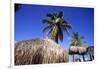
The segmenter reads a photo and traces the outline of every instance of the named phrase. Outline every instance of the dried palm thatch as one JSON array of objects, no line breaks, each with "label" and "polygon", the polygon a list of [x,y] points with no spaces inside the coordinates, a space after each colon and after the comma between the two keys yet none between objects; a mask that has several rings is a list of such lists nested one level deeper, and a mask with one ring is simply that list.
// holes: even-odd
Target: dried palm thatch
[{"label": "dried palm thatch", "polygon": [[68,62],[68,52],[64,49],[63,48],[58,46],[58,44],[53,41],[53,40],[45,38],[41,39],[37,38],[37,39],[28,40],[19,42],[15,44],[15,57],[14,55],[15,59],[15,65],[21,65],[36,64],[42,64],[51,63],[55,63]]},{"label": "dried palm thatch", "polygon": [[[75,54],[82,55],[83,61],[85,61],[85,59],[84,55],[86,54],[87,48],[84,46],[71,46],[69,49],[69,54],[72,55],[73,55],[73,63],[75,61],[74,56]],[[79,57],[78,59],[80,61],[81,61]]]},{"label": "dried palm thatch", "polygon": [[71,46],[69,49],[69,54],[82,54],[86,53],[86,49],[87,50],[85,46]]}]

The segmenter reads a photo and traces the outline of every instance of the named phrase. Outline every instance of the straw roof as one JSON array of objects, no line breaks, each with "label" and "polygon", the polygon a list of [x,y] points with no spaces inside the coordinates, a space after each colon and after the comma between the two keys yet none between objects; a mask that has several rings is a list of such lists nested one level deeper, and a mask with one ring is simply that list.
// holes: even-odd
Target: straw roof
[{"label": "straw roof", "polygon": [[87,50],[85,46],[71,46],[69,49],[69,54],[82,54],[86,53],[86,49]]},{"label": "straw roof", "polygon": [[47,38],[40,39],[38,38],[36,39],[34,39],[22,41],[16,43],[15,46],[15,57],[14,55],[15,59],[15,65],[23,65],[34,64],[38,64],[53,63],[57,63],[68,62],[68,53],[65,49],[61,47],[56,43],[52,40]]}]

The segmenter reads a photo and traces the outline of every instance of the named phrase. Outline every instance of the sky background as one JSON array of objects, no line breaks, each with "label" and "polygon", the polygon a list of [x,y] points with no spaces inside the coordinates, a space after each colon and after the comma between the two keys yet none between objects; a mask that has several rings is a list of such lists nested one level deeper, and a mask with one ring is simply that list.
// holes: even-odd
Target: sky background
[{"label": "sky background", "polygon": [[71,7],[65,6],[67,7],[55,6],[39,5],[34,5],[22,4],[20,9],[15,13],[15,41],[18,41],[16,42],[23,40],[31,39],[36,38],[41,38],[45,37],[47,33],[43,33],[42,30],[46,25],[42,23],[42,19],[45,18],[46,18],[46,14],[49,12],[56,12],[63,11],[64,13],[63,19],[69,22],[72,26],[72,30],[70,30],[70,35],[68,36],[66,32],[62,33],[64,34],[64,37],[63,42],[60,42],[59,40],[59,44],[65,48],[68,48],[70,43],[70,39],[72,35],[73,32],[78,32],[80,36],[84,36],[85,38],[86,43],[87,41],[86,45],[89,46],[94,45],[94,10],[93,8],[89,8],[75,7]]}]

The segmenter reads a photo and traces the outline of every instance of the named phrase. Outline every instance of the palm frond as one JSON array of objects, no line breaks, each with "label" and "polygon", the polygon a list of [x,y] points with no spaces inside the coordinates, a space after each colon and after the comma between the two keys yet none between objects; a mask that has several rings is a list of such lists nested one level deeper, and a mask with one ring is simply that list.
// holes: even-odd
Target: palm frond
[{"label": "palm frond", "polygon": [[52,20],[48,19],[43,19],[42,22],[44,23],[48,23],[49,24],[53,23]]},{"label": "palm frond", "polygon": [[61,25],[67,27],[69,29],[73,28],[72,27],[67,21],[63,20],[62,21]]},{"label": "palm frond", "polygon": [[59,25],[58,27],[58,36],[61,41],[63,41],[63,32],[61,28],[60,27]]},{"label": "palm frond", "polygon": [[47,18],[42,20],[42,22],[48,24],[46,25],[51,25],[46,27],[42,30],[44,31],[49,30],[49,32],[51,39],[52,39],[58,43],[58,39],[61,39],[59,40],[63,41],[63,31],[66,31],[69,36],[69,29],[71,29],[72,28],[70,24],[62,18],[63,16],[63,12],[61,11],[59,12],[47,13],[46,17],[47,15]]},{"label": "palm frond", "polygon": [[66,24],[62,24],[61,26],[68,29],[72,29],[72,27],[70,25]]},{"label": "palm frond", "polygon": [[54,18],[54,17],[53,13],[47,13],[47,15],[45,15],[53,20]]},{"label": "palm frond", "polygon": [[79,37],[78,32],[74,32],[73,34],[73,38],[77,40],[79,39]]},{"label": "palm frond", "polygon": [[59,12],[57,17],[58,17],[62,18],[63,14],[63,12],[61,11]]},{"label": "palm frond", "polygon": [[[70,43],[75,45],[78,46],[83,46],[84,44],[84,40],[83,42],[84,37],[82,36],[80,37],[78,33],[79,32],[74,32],[73,35],[72,40],[74,40]],[[74,42],[75,42],[75,43],[74,44]]]},{"label": "palm frond", "polygon": [[44,28],[43,29],[42,31],[44,32],[52,27],[52,25],[49,25]]},{"label": "palm frond", "polygon": [[61,28],[68,34],[66,35],[71,35],[68,33],[70,33],[68,29],[65,27]]}]

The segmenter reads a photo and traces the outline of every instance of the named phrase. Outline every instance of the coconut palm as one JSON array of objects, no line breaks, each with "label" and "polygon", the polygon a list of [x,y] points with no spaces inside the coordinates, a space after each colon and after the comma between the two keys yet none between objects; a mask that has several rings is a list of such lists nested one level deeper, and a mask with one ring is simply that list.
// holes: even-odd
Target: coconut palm
[{"label": "coconut palm", "polygon": [[70,46],[71,46],[69,50],[69,53],[72,54],[73,54],[73,62],[74,60],[74,54],[77,54],[82,55],[83,59],[84,62],[85,60],[84,55],[86,51],[86,47],[84,45],[85,41],[83,39],[85,38],[82,36],[80,37],[78,33],[79,32],[74,32],[72,37]]},{"label": "coconut palm", "polygon": [[84,43],[83,39],[85,38],[82,36],[80,38],[78,32],[74,32],[72,37],[70,46],[82,46]]},{"label": "coconut palm", "polygon": [[45,22],[47,26],[43,29],[43,33],[44,32],[47,30],[48,30],[48,32],[50,36],[51,39],[58,43],[58,39],[61,39],[59,40],[63,41],[63,31],[66,31],[69,35],[69,29],[71,29],[71,25],[66,21],[63,19],[63,12],[62,11],[58,12],[48,13],[47,14],[46,16],[48,17],[42,20],[44,24]]}]

